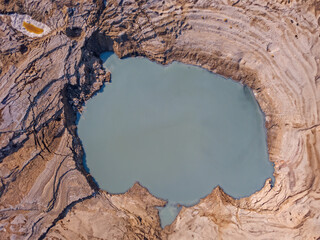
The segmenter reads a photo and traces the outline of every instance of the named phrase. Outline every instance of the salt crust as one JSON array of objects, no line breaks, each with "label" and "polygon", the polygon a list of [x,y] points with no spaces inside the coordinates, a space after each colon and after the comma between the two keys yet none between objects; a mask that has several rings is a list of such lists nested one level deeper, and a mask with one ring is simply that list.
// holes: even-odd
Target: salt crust
[{"label": "salt crust", "polygon": [[[33,38],[37,37],[41,37],[48,34],[51,30],[46,24],[34,20],[28,15],[14,14],[10,14],[11,22],[12,27],[26,35]],[[41,34],[38,34],[30,32],[23,26],[23,22],[29,23],[34,25],[35,26],[44,30]]]}]

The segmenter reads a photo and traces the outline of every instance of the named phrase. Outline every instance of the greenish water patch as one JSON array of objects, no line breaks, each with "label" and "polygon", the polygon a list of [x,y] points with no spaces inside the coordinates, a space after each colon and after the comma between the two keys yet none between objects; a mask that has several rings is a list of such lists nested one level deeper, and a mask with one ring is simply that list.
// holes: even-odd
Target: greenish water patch
[{"label": "greenish water patch", "polygon": [[101,188],[111,193],[123,193],[138,181],[157,197],[168,200],[168,206],[160,210],[161,225],[165,226],[173,221],[179,211],[177,204],[193,205],[212,191],[219,184],[227,194],[237,198],[248,196],[263,187],[265,180],[272,177],[273,168],[268,159],[264,121],[264,117],[250,89],[235,82],[197,67],[175,62],[167,66],[160,65],[143,58],[128,58],[120,60],[115,54],[105,53],[100,56],[105,61],[104,66],[112,72],[112,83],[107,85],[102,93],[89,100],[78,124],[78,130],[85,149],[87,165],[91,173]]}]

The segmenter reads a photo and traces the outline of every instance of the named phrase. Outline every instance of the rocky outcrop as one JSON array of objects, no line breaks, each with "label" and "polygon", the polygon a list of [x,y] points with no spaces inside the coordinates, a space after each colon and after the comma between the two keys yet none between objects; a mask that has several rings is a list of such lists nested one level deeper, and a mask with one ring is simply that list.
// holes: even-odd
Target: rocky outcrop
[{"label": "rocky outcrop", "polygon": [[[1,179],[0,218],[0,239],[73,239],[77,238],[92,239],[317,239],[320,235],[320,162],[319,125],[320,33],[319,29],[320,5],[316,2],[292,1],[233,1],[229,0],[209,1],[157,1],[109,0],[104,6],[104,1],[4,1],[0,2],[0,142],[0,175]],[[99,53],[110,49],[120,56],[141,55],[164,64],[176,61],[198,65],[246,84],[252,88],[265,115],[270,159],[274,164],[276,181],[272,187],[268,179],[263,189],[249,197],[237,200],[225,194],[219,187],[193,207],[183,208],[174,223],[162,230],[155,206],[162,206],[164,202],[155,198],[137,183],[125,194],[111,195],[99,189],[91,177],[85,170],[82,162],[83,150],[76,131],[77,112],[81,110],[84,102],[100,89],[111,76],[102,68]],[[52,31],[41,38],[30,38],[13,27],[7,14],[14,13],[27,14],[36,21],[46,24]]]}]

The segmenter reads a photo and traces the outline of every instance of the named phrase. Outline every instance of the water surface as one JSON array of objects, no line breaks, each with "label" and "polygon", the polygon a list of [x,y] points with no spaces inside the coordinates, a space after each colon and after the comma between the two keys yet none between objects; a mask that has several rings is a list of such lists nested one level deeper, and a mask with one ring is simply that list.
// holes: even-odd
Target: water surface
[{"label": "water surface", "polygon": [[160,210],[162,227],[172,222],[179,210],[176,204],[193,205],[208,194],[219,184],[227,194],[237,198],[250,195],[261,188],[267,178],[272,177],[273,169],[268,157],[263,115],[251,91],[240,84],[200,68],[175,62],[167,66],[160,65],[143,58],[128,58],[120,60],[115,54],[105,53],[101,57],[105,61],[104,66],[112,72],[112,83],[107,85],[102,92],[89,101],[79,122],[78,129],[86,154],[86,159],[89,170],[101,188],[111,193],[122,193],[127,191],[137,180],[154,195],[169,201],[168,207]]}]

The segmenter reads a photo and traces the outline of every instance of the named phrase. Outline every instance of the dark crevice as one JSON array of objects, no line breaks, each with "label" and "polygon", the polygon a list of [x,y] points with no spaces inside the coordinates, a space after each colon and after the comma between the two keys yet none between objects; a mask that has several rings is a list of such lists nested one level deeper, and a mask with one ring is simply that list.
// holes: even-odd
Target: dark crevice
[{"label": "dark crevice", "polygon": [[81,36],[82,30],[80,27],[67,27],[66,30],[66,35],[70,38],[77,38]]},{"label": "dark crevice", "polygon": [[[86,200],[93,198],[96,194],[97,193],[93,193],[93,194],[86,197],[85,197],[73,202],[66,207],[58,216],[47,229],[39,238],[39,240],[44,240],[47,234],[50,230],[50,229],[54,227],[59,220],[63,219],[72,208],[77,204]],[[32,238],[32,235],[31,236]]]},{"label": "dark crevice", "polygon": [[[63,178],[70,172],[76,170],[75,168],[68,170],[59,177],[58,181],[57,186],[55,186],[56,178],[59,170],[56,171],[54,182],[53,191],[53,197],[49,202],[47,206],[47,208],[46,212],[49,212],[54,208],[59,191],[60,185]],[[59,168],[60,170],[61,165],[60,163]]]},{"label": "dark crevice", "polygon": [[77,109],[75,109],[72,105],[72,99],[74,94],[75,86],[68,84],[67,83],[62,92],[63,99],[62,99],[64,106],[65,119],[64,120],[65,127],[72,137],[72,146],[70,146],[70,149],[73,155],[73,159],[75,160],[76,167],[86,178],[91,188],[95,191],[99,191],[99,187],[98,186],[91,175],[87,172],[83,161],[84,157],[84,153],[80,138],[78,137],[77,132],[76,122],[77,120]]},{"label": "dark crevice", "polygon": [[94,55],[95,56],[100,57],[100,54],[107,51],[113,51],[113,40],[102,32],[97,31],[96,30],[86,42],[85,47],[85,49],[93,53]]}]

